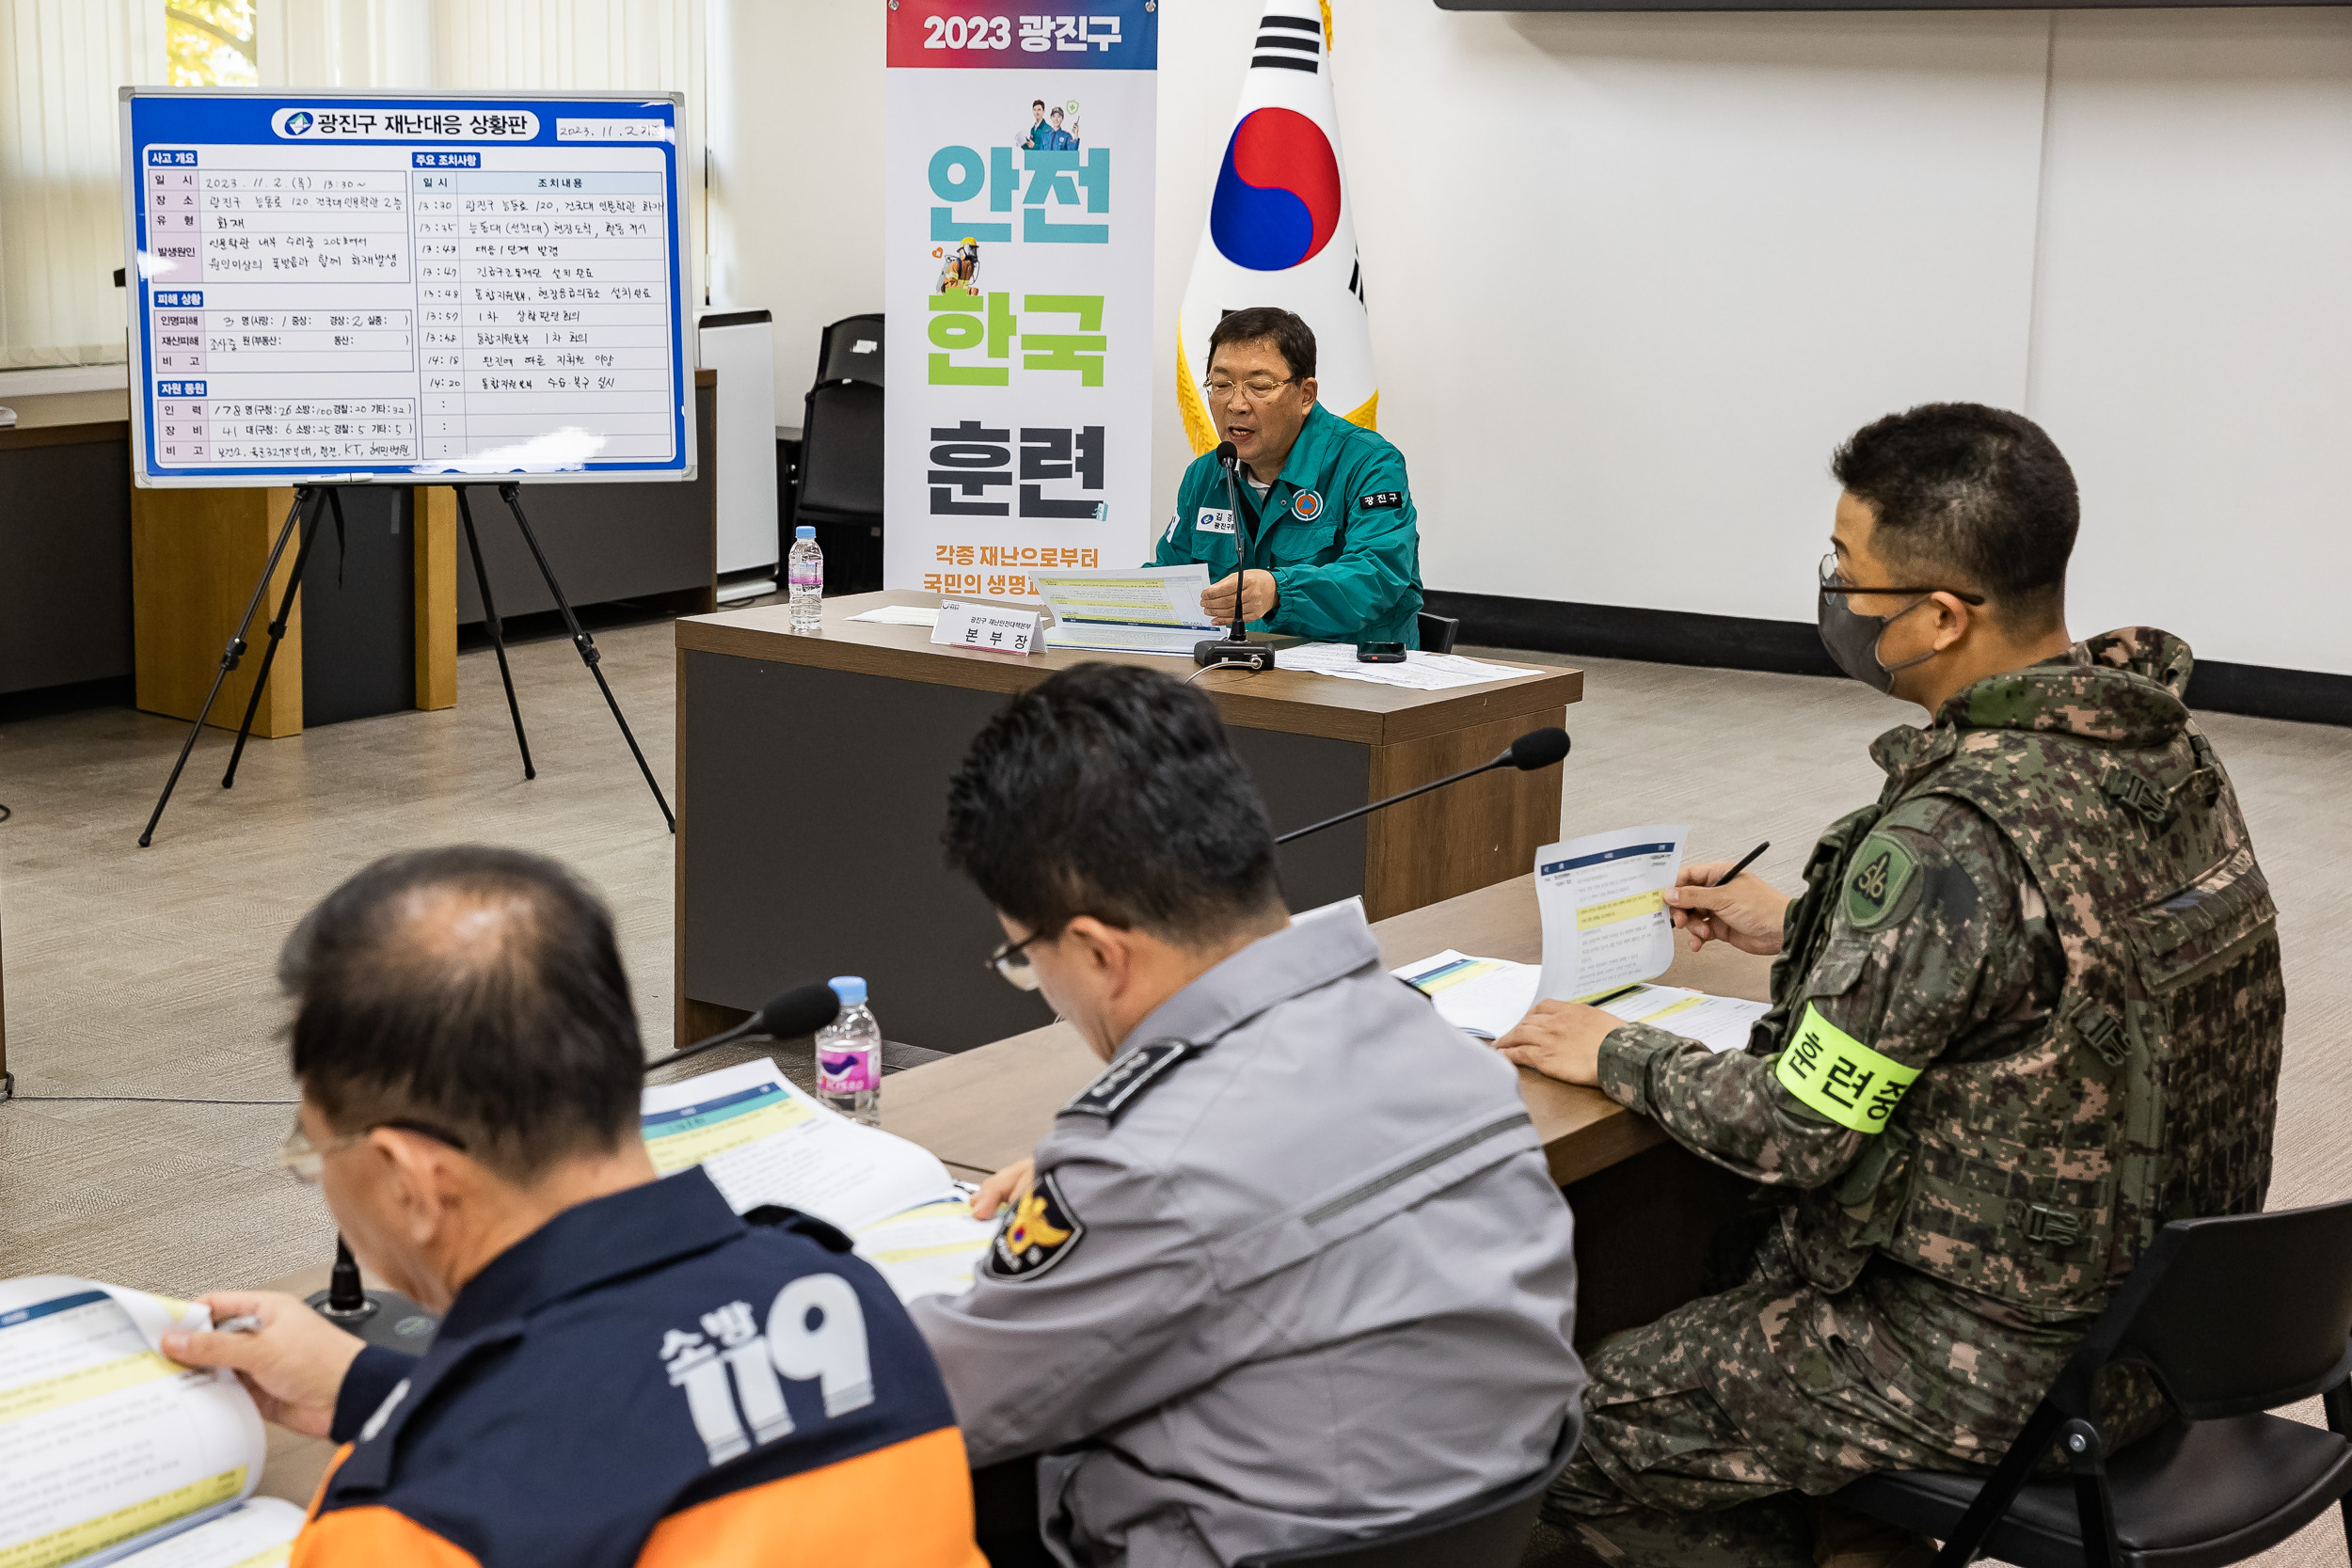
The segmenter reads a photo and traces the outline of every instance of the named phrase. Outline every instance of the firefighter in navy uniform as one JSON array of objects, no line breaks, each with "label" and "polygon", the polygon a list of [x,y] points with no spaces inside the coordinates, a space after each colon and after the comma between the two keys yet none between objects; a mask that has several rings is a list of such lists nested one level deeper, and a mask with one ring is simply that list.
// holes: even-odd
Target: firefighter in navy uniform
[{"label": "firefighter in navy uniform", "polygon": [[165,1349],[185,1364],[236,1368],[272,1420],[342,1444],[292,1553],[295,1568],[547,1564],[547,1568],[803,1564],[979,1568],[964,1449],[932,1359],[890,1290],[829,1226],[777,1209],[739,1219],[699,1168],[658,1180],[639,1130],[642,1047],[606,911],[552,863],[512,851],[448,848],[381,860],[330,895],[291,939],[281,967],[296,1003],[292,1062],[303,1097],[287,1164],[323,1188],[358,1259],[396,1287],[447,1315],[423,1357],[368,1348],[290,1296],[230,1292],[206,1297],[215,1315],[257,1314],[258,1333],[178,1333]]},{"label": "firefighter in navy uniform", "polygon": [[[1547,1514],[1612,1565],[1723,1568],[1932,1558],[1922,1543],[1871,1543],[1851,1516],[1804,1505],[1876,1470],[1980,1472],[1997,1462],[2110,1294],[2167,1219],[2259,1212],[2269,1181],[2284,1007],[2275,910],[2227,774],[2182,702],[2193,659],[2180,640],[2144,626],[2072,641],[2063,624],[2064,568],[2076,529],[2074,482],[2049,436],[2022,417],[1948,404],[1888,417],[1856,434],[1834,464],[1844,488],[1820,594],[1823,641],[1849,674],[1928,708],[1931,724],[1890,730],[1870,750],[1887,778],[1880,799],[1827,831],[1791,903],[1751,875],[1714,889],[1726,865],[1688,865],[1669,897],[1690,935],[1775,955],[1772,1008],[1743,1053],[1727,1053],[1571,1004],[1544,1004],[1498,1046],[1521,1065],[1601,1089],[1780,1201],[1745,1283],[1612,1339],[1593,1354],[1584,1449],[1553,1490]],[[2163,1402],[2146,1376],[2119,1367],[2098,1401],[2104,1438],[2117,1449],[2162,1420]]]}]

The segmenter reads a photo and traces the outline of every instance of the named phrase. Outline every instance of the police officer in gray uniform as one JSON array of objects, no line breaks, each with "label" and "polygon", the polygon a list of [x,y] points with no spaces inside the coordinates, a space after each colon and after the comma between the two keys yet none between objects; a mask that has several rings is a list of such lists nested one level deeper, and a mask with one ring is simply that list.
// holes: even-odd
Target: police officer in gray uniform
[{"label": "police officer in gray uniform", "polygon": [[974,1206],[1000,1225],[971,1291],[912,1306],[941,1367],[976,1466],[1037,1452],[1041,1528],[1063,1562],[1184,1568],[1372,1533],[1525,1478],[1572,1450],[1584,1374],[1572,1349],[1572,1227],[1509,1069],[1383,970],[1373,936],[1352,905],[1295,921],[1284,911],[1265,812],[1206,697],[1153,672],[1099,663],[1063,672],[1013,702],[977,739],[950,790],[947,857],[989,896],[1009,938],[992,960],[1012,984],[1039,990],[1110,1067],[1064,1108],[1031,1159],[990,1180]]}]

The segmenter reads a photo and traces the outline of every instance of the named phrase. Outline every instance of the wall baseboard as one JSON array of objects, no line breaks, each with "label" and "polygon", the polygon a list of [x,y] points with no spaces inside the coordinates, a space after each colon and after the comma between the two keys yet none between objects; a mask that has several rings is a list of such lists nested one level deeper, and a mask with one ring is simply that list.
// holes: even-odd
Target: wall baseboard
[{"label": "wall baseboard", "polygon": [[[1813,626],[1802,623],[1436,591],[1424,593],[1427,612],[1460,619],[1462,642],[1581,656],[1810,675],[1838,676]],[[2352,676],[2200,658],[2186,696],[2193,708],[2298,721],[2352,726]]]}]

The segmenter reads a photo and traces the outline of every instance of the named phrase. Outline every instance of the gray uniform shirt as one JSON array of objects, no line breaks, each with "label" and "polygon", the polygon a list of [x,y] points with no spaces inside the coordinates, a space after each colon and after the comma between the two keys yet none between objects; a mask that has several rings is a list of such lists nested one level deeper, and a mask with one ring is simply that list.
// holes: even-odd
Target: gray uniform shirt
[{"label": "gray uniform shirt", "polygon": [[1194,981],[1145,1019],[1101,1079],[1062,1112],[1036,1151],[1038,1186],[1006,1219],[970,1292],[918,1300],[910,1308],[938,1358],[975,1465],[1038,1451],[1046,1537],[1066,1561],[1143,1568],[1225,1563],[1248,1553],[1325,1542],[1392,1525],[1533,1473],[1577,1414],[1584,1373],[1570,1345],[1575,1281],[1569,1211],[1552,1181],[1509,1064],[1441,1022],[1426,1001],[1385,973],[1362,916],[1351,907],[1319,915],[1259,941]]}]

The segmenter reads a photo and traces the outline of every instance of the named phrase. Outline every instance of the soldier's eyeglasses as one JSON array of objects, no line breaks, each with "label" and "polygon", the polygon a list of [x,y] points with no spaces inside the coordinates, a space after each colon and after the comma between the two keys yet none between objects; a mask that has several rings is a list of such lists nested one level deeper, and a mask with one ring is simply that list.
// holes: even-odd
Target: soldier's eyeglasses
[{"label": "soldier's eyeglasses", "polygon": [[1983,595],[1944,588],[1892,586],[1888,587],[1862,586],[1850,583],[1845,578],[1835,550],[1822,556],[1819,568],[1819,591],[1823,594],[1920,595],[1944,593],[1969,604],[1980,606],[1986,602]]},{"label": "soldier's eyeglasses", "polygon": [[1263,403],[1273,397],[1281,388],[1292,384],[1296,377],[1277,381],[1259,379],[1238,383],[1229,380],[1213,379],[1202,383],[1202,390],[1211,400],[1226,400],[1237,391],[1252,404]]},{"label": "soldier's eyeglasses", "polygon": [[372,1132],[384,1128],[406,1131],[436,1140],[462,1153],[468,1146],[457,1135],[425,1122],[405,1118],[394,1118],[372,1124],[358,1131],[330,1138],[322,1144],[314,1143],[297,1121],[281,1147],[280,1161],[287,1172],[305,1185],[315,1185],[322,1180],[325,1159],[364,1140]]}]

